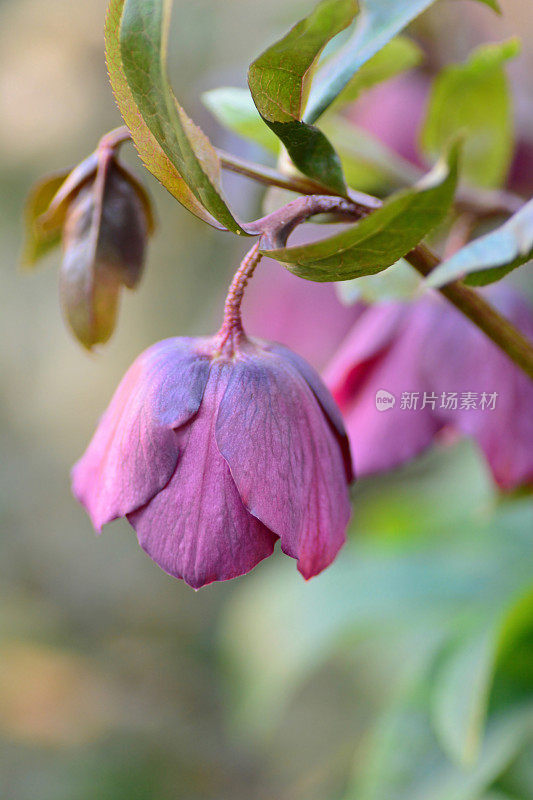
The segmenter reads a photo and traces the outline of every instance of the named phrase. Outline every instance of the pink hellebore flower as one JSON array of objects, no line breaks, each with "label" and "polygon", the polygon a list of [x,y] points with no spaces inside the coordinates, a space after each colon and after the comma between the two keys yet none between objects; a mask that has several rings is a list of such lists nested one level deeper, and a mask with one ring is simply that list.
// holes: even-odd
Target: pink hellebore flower
[{"label": "pink hellebore flower", "polygon": [[[508,490],[533,481],[533,382],[494,344],[474,325],[440,297],[429,295],[413,304],[382,303],[369,308],[359,319],[326,370],[325,379],[344,415],[353,452],[356,472],[360,476],[389,470],[411,459],[431,444],[440,431],[448,429],[475,439],[483,453],[498,485]],[[490,301],[527,336],[533,339],[533,313],[521,296],[507,286],[499,285],[485,291]]]},{"label": "pink hellebore flower", "polygon": [[88,511],[96,530],[115,518],[126,516],[136,530],[141,546],[163,570],[197,588],[217,580],[231,579],[247,572],[272,552],[278,537],[283,551],[298,560],[298,568],[306,579],[317,574],[332,562],[344,541],[350,512],[348,484],[352,477],[349,447],[340,412],[318,375],[305,361],[283,346],[248,339],[244,333],[230,291],[224,325],[215,338],[173,338],[155,344],[139,356],[123,378],[85,454],[73,469],[73,492]]}]

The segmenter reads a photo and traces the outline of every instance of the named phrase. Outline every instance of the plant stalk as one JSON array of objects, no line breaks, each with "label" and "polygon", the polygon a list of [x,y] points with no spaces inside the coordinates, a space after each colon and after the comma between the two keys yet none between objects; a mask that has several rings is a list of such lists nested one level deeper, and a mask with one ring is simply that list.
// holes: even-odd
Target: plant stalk
[{"label": "plant stalk", "polygon": [[[478,327],[524,372],[533,380],[533,347],[526,337],[477,292],[459,281],[455,281],[439,289],[442,295]],[[316,214],[321,213],[335,212],[344,218],[359,219],[373,209],[362,209],[361,202],[353,204],[339,197],[312,195],[298,198],[284,207],[261,219],[256,221],[257,228],[263,231],[260,243],[263,250],[277,249],[285,246],[289,235],[297,225]],[[403,257],[424,277],[427,277],[440,262],[439,258],[424,244],[420,244]]]},{"label": "plant stalk", "polygon": [[[279,187],[305,196],[286,207],[252,224],[270,241],[286,238],[298,223],[315,214],[331,211],[337,205],[342,216],[358,219],[380,207],[381,201],[373,196],[350,189],[348,195],[350,203],[338,197],[333,201],[335,193],[322,185],[304,176],[289,176],[267,167],[234,156],[222,150],[217,150],[222,167],[266,185]],[[485,333],[522,370],[533,380],[533,346],[520,332],[479,294],[458,280],[438,289],[446,298]],[[522,206],[520,198],[508,192],[469,191],[460,190],[456,203],[464,209],[481,216],[488,214],[513,214]],[[441,262],[424,244],[420,244],[404,257],[425,278]],[[102,143],[115,148],[131,138],[126,125],[105,134]],[[254,261],[258,254],[258,245],[248,254]],[[293,214],[287,212],[288,206],[295,206]],[[311,200],[310,195],[319,195],[323,197]]]},{"label": "plant stalk", "polygon": [[230,284],[225,302],[223,323],[217,335],[217,348],[221,354],[231,358],[244,336],[241,314],[241,305],[246,286],[263,256],[259,251],[259,241],[257,241],[247,253],[243,259]]},{"label": "plant stalk", "polygon": [[[528,339],[477,292],[460,282],[456,281],[438,289],[449,301],[475,324],[526,373],[533,380],[533,348]],[[424,245],[420,244],[404,257],[422,276],[427,277],[441,261]]]}]

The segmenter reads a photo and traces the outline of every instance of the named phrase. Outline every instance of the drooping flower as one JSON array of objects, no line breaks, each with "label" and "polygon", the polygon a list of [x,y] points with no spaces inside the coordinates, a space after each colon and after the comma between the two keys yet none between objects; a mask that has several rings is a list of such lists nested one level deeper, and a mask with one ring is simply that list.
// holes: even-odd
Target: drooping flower
[{"label": "drooping flower", "polygon": [[[440,297],[429,295],[414,303],[380,303],[366,310],[357,322],[326,370],[325,379],[343,413],[354,456],[356,473],[360,476],[389,470],[413,458],[431,444],[440,431],[448,429],[476,440],[487,461],[496,482],[502,489],[510,489],[533,481],[533,384],[517,366],[471,322]],[[509,287],[499,284],[485,291],[489,300],[527,336],[533,339],[533,313],[521,296]]]},{"label": "drooping flower", "polygon": [[283,551],[297,560],[300,573],[308,579],[329,565],[344,542],[349,513],[348,484],[352,477],[349,447],[340,412],[318,375],[305,361],[285,347],[248,339],[242,330],[238,309],[242,295],[242,284],[228,296],[225,324],[214,338],[173,338],[156,344],[140,355],[125,375],[87,450],[73,470],[73,492],[89,513],[96,529],[116,518],[126,516],[135,529],[142,547],[168,574],[181,578],[195,588],[244,574],[272,552],[278,537]]}]

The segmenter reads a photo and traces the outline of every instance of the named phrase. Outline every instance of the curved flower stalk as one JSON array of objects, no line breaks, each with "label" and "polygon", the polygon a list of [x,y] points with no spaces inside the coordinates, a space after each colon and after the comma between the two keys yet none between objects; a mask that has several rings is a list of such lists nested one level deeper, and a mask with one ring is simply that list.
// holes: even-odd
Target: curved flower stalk
[{"label": "curved flower stalk", "polygon": [[298,560],[298,568],[305,578],[313,577],[331,563],[343,543],[350,512],[348,485],[352,478],[349,447],[340,412],[318,375],[304,360],[283,346],[249,339],[241,328],[240,305],[246,283],[260,258],[256,244],[237,272],[226,301],[224,325],[214,338],[176,338],[157,343],[140,355],[126,374],[84,455],[73,469],[73,492],[89,513],[96,529],[118,517],[126,516],[136,530],[141,546],[163,570],[197,588],[217,580],[225,580],[244,574],[272,552],[278,538],[283,551]]},{"label": "curved flower stalk", "polygon": [[[390,470],[408,461],[429,446],[441,431],[448,429],[476,440],[486,459],[496,483],[505,491],[533,481],[533,383],[497,347],[463,316],[437,296],[429,295],[413,304],[382,303],[369,308],[359,319],[326,370],[325,379],[344,414],[359,476]],[[533,340],[533,313],[521,296],[509,287],[499,284],[484,292],[488,299],[528,337]]]}]

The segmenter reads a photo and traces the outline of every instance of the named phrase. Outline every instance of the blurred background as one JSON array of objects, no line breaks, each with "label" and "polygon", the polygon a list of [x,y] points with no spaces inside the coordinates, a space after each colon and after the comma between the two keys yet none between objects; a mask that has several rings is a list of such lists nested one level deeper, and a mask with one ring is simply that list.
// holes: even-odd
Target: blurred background
[{"label": "blurred background", "polygon": [[[124,293],[117,331],[102,353],[87,355],[64,328],[57,299],[58,252],[50,255],[32,275],[18,272],[24,198],[33,181],[45,173],[74,164],[91,151],[102,133],[121,123],[107,80],[103,48],[104,0],[0,0],[0,231],[2,240],[0,342],[0,799],[7,800],[164,800],[176,799],[379,800],[533,800],[533,516],[528,498],[500,502],[476,446],[467,440],[433,450],[400,471],[357,484],[349,544],[327,572],[305,585],[291,560],[277,553],[245,577],[196,592],[161,572],[143,553],[125,521],[112,522],[99,540],[69,490],[69,468],[82,452],[122,373],[143,348],[169,335],[210,333],[219,326],[224,291],[245,248],[237,238],[212,231],[176,204],[125,147],[124,156],[147,185],[155,202],[158,224],[140,290]],[[200,103],[201,92],[222,85],[244,85],[248,62],[310,8],[309,2],[278,0],[174,0],[170,69],[175,90],[187,110],[216,143],[244,156],[257,155],[251,146],[223,131]],[[533,22],[530,0],[505,0],[503,17],[470,0],[442,0],[409,30],[427,53],[425,71],[462,58],[479,42],[520,34],[525,52],[508,68],[515,94],[516,128],[524,154],[533,148]],[[306,316],[315,332],[338,324],[334,288],[305,285],[266,261],[249,296],[250,332],[288,342],[321,368],[330,354],[328,338],[302,334]],[[230,178],[226,186],[239,213],[260,216],[261,191],[242,179]],[[269,321],[265,298],[276,280],[293,300]],[[515,166],[516,189],[527,191],[533,180],[526,167]],[[374,117],[368,96],[354,114],[371,129]],[[385,127],[393,135],[406,121],[402,108]],[[300,291],[305,301],[301,325],[293,324]],[[532,294],[522,272],[511,279]],[[415,140],[416,113],[406,138]]]}]

